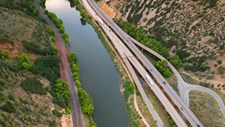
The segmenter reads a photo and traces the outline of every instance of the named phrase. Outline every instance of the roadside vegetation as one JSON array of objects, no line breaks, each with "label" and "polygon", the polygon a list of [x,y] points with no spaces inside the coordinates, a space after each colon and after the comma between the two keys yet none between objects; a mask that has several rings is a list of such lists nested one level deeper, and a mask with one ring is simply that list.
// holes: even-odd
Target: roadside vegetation
[{"label": "roadside vegetation", "polygon": [[169,78],[172,74],[170,70],[168,69],[168,65],[167,61],[159,61],[155,62],[155,67],[159,70],[160,74],[161,72],[162,74],[165,78]]},{"label": "roadside vegetation", "polygon": [[[169,55],[169,51],[165,45],[164,47],[164,44],[160,42],[155,39],[150,39],[148,35],[146,33],[147,31],[140,27],[138,27],[128,22],[124,21],[121,19],[115,21],[118,25],[119,26],[128,34],[135,39],[151,49],[155,51],[166,58],[167,59],[177,68],[183,67],[182,66],[182,62],[178,55],[171,56]],[[155,56],[151,56],[156,60],[156,65],[155,63],[156,68],[160,71],[165,78],[168,78],[172,76],[172,73],[168,67],[166,61],[162,61],[158,60]]]},{"label": "roadside vegetation", "polygon": [[160,42],[154,39],[150,39],[147,35],[146,33],[145,35],[145,30],[139,27],[135,26],[128,22],[126,22],[121,19],[115,21],[118,25],[119,26],[128,34],[132,37],[146,46],[152,49],[160,54],[166,58],[170,57],[169,56],[169,52],[167,48]]}]

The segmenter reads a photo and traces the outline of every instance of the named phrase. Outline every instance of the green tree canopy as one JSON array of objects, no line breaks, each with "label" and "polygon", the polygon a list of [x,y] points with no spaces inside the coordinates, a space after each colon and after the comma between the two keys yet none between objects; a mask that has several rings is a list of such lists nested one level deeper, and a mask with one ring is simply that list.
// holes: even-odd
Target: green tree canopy
[{"label": "green tree canopy", "polygon": [[81,88],[78,89],[78,94],[79,100],[81,107],[83,113],[89,116],[91,116],[93,114],[94,108],[92,100],[87,92]]},{"label": "green tree canopy", "polygon": [[156,68],[161,72],[164,77],[169,78],[172,74],[172,72],[168,69],[168,65],[167,61],[163,60],[165,61],[157,61],[155,64]]},{"label": "green tree canopy", "polygon": [[176,67],[177,68],[182,67],[182,62],[180,58],[178,58],[180,57],[176,55],[174,56],[170,59],[170,63]]}]

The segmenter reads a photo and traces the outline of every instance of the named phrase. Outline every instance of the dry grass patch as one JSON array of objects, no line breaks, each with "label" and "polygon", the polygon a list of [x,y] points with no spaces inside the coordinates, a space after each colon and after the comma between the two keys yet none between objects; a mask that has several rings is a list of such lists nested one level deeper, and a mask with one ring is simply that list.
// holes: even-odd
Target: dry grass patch
[{"label": "dry grass patch", "polygon": [[[140,95],[137,95],[137,103],[140,110],[142,114],[148,123],[149,125],[153,127],[153,126],[157,126],[155,124],[155,122],[152,116],[148,110],[148,109],[145,103]],[[143,124],[141,125],[139,126],[141,127],[145,127],[145,125]]]},{"label": "dry grass patch", "polygon": [[194,91],[193,91],[191,92],[190,93],[190,107],[191,109],[203,124],[206,127],[224,127],[225,125],[225,118],[222,113],[222,112],[219,107],[218,104],[214,98],[210,95],[206,93]]},{"label": "dry grass patch", "polygon": [[143,82],[142,81],[143,86],[143,90],[144,89],[146,94],[150,100],[153,105],[155,109],[159,115],[163,122],[166,127],[170,127],[169,123],[169,119],[171,118],[164,108],[161,103],[155,95],[147,85]]}]

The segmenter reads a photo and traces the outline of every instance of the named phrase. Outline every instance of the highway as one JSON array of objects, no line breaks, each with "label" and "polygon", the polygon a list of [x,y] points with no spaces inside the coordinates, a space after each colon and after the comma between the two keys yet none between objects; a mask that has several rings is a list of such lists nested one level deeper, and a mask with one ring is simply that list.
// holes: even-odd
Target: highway
[{"label": "highway", "polygon": [[143,49],[147,51],[155,56],[161,60],[166,60],[168,62],[168,66],[175,75],[177,79],[178,83],[178,85],[179,93],[182,99],[187,106],[189,106],[189,92],[193,90],[194,91],[199,91],[207,93],[211,95],[217,102],[225,118],[225,107],[223,101],[219,95],[214,91],[208,88],[201,86],[193,85],[185,82],[180,74],[174,66],[162,56],[156,52],[144,45],[137,41],[131,37],[129,37],[130,40]]},{"label": "highway", "polygon": [[[105,22],[107,22],[107,24],[111,24],[109,26],[115,31],[116,31],[118,36],[120,36],[120,38],[124,40],[125,44],[132,50],[139,59],[146,67],[155,77],[167,93],[172,99],[180,110],[182,112],[192,125],[193,126],[203,126],[196,116],[194,114],[183,102],[173,89],[166,81],[163,77],[158,71],[147,59],[137,47],[132,43],[129,40],[130,37],[119,28],[112,20],[107,17],[101,9],[97,7],[97,5],[92,1],[94,0],[88,0],[93,7],[93,8],[97,8],[94,10],[97,10],[102,17],[103,17]],[[166,82],[167,85],[163,84]]]},{"label": "highway", "polygon": [[83,127],[83,120],[81,111],[78,99],[77,90],[76,86],[73,79],[70,65],[68,59],[67,50],[65,47],[64,42],[59,31],[51,20],[46,16],[44,12],[41,8],[40,5],[39,0],[35,0],[35,4],[38,9],[38,10],[40,14],[46,21],[50,27],[54,30],[55,34],[56,45],[59,50],[58,54],[60,57],[61,62],[60,69],[60,74],[61,78],[65,80],[69,84],[69,91],[70,91],[72,95],[70,101],[71,108],[71,112],[73,124],[74,127]]},{"label": "highway", "polygon": [[[145,77],[149,74],[148,73],[135,57],[132,54],[126,46],[122,43],[119,42],[121,41],[113,41],[115,37],[113,39],[112,37],[112,42],[113,42],[117,50],[123,58],[126,57],[126,59],[123,59],[131,74],[135,81],[135,77],[134,77],[131,69],[129,68],[132,68],[130,64],[129,66],[129,62],[131,63],[143,78],[144,80],[145,78],[146,82],[155,94],[159,99],[164,106],[167,111],[174,120],[178,126],[182,126],[183,127],[187,126],[186,124],[179,114],[170,102],[166,97],[159,87],[156,84],[152,85],[149,82]],[[90,8],[86,0],[83,0],[83,2],[86,8],[92,15],[101,25],[105,31],[107,33],[111,29],[105,30],[104,27],[106,27],[106,26],[102,20],[98,18],[96,18],[97,16],[92,10],[92,8]],[[137,81],[135,82],[138,88],[139,85],[137,85]],[[112,30],[110,33],[114,33]],[[109,32],[107,35],[111,36],[110,35]],[[158,126],[162,126],[160,125],[158,124]],[[154,120],[156,118],[155,116]],[[153,81],[152,78],[151,80]]]},{"label": "highway", "polygon": [[[110,28],[107,26],[103,24],[101,24],[102,27],[105,31],[112,42],[114,42],[114,45],[116,49],[119,53],[122,58],[123,61],[131,75],[140,93],[140,94],[144,101],[149,111],[152,115],[154,119],[159,127],[163,127],[163,123],[159,116],[155,110],[153,106],[149,100],[143,89],[141,84],[134,70],[131,65],[127,59],[127,57],[133,57],[133,56],[127,49],[127,55],[125,55],[125,53],[123,49],[125,47],[122,44],[122,43],[118,37],[112,32],[110,32]],[[98,22],[102,23],[102,22],[97,15],[95,18],[101,21]],[[88,6],[87,2],[84,2],[84,6],[86,4],[87,8]],[[92,14],[95,15],[95,12],[92,11]]]},{"label": "highway", "polygon": [[[225,108],[222,99],[213,91],[207,88],[200,86],[197,87],[194,85],[189,84],[185,82],[179,73],[173,65],[168,61],[168,65],[173,72],[177,78],[178,82],[178,87],[181,98],[179,96],[169,84],[165,79],[158,71],[148,60],[133,43],[140,46],[144,46],[139,42],[138,42],[134,39],[128,35],[120,28],[106,15],[104,13],[94,2],[93,0],[88,0],[88,1],[98,13],[101,17],[107,24],[123,41],[138,58],[143,64],[153,75],[164,89],[173,101],[191,124],[193,126],[203,126],[202,124],[195,115],[188,107],[189,107],[189,94],[188,87],[190,91],[191,90],[195,90],[205,92],[211,95],[215,98],[219,105],[224,115],[225,115]],[[167,60],[159,54],[149,48],[147,49],[152,51],[149,52],[153,54],[157,57],[162,60]]]}]

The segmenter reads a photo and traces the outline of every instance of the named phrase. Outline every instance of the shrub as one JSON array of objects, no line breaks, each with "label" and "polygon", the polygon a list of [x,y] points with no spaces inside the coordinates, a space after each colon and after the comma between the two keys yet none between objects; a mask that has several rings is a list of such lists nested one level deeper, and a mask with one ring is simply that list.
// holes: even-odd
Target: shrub
[{"label": "shrub", "polygon": [[201,0],[202,2],[209,5],[209,7],[213,7],[217,5],[216,4],[218,0]]},{"label": "shrub", "polygon": [[53,113],[54,115],[58,117],[62,117],[62,113],[59,111],[55,109],[54,108]]},{"label": "shrub", "polygon": [[129,89],[132,93],[134,90],[135,84],[134,83],[130,83],[129,85]]},{"label": "shrub", "polygon": [[21,83],[22,88],[26,91],[37,94],[43,95],[47,93],[47,91],[43,88],[43,84],[39,81],[34,78],[28,78],[23,81]]},{"label": "shrub", "polygon": [[23,63],[24,62],[30,63],[30,59],[28,55],[26,53],[22,53],[20,57],[20,59]]},{"label": "shrub", "polygon": [[81,84],[79,80],[75,80],[75,83],[78,88],[81,87]]},{"label": "shrub", "polygon": [[8,59],[9,57],[9,52],[6,50],[2,50],[0,53],[0,59]]},{"label": "shrub", "polygon": [[175,124],[174,120],[171,118],[168,120],[170,126],[174,126]]},{"label": "shrub", "polygon": [[47,27],[47,31],[50,36],[55,37],[55,33],[54,32],[51,28],[52,27]]},{"label": "shrub", "polygon": [[39,43],[30,42],[26,41],[22,41],[23,46],[29,51],[33,53],[39,54],[42,55],[46,55],[55,54],[51,52],[50,47],[41,48],[38,44]]},{"label": "shrub", "polygon": [[54,120],[50,120],[49,123],[49,127],[56,127],[56,121]]},{"label": "shrub", "polygon": [[58,79],[54,85],[53,90],[53,95],[55,98],[55,99],[54,103],[58,104],[60,107],[64,108],[69,105],[69,99],[71,95],[71,94],[68,90],[69,83],[68,85],[65,81]]},{"label": "shrub", "polygon": [[12,103],[10,102],[5,102],[7,103],[3,105],[2,109],[7,112],[11,113],[15,111],[15,110]]},{"label": "shrub", "polygon": [[79,72],[73,72],[72,75],[74,79],[75,80],[79,80],[80,78]]},{"label": "shrub", "polygon": [[224,74],[225,72],[225,67],[221,66],[219,66],[218,69],[219,74]]},{"label": "shrub", "polygon": [[58,78],[59,80],[60,73],[59,75],[59,70],[60,58],[59,60],[58,56],[48,56],[46,57],[41,57],[37,59],[34,63],[34,65],[30,68],[31,72],[35,74],[39,74],[45,77],[50,81],[53,85],[54,83]]},{"label": "shrub", "polygon": [[23,62],[21,66],[22,66],[23,69],[28,70],[32,65],[26,62]]},{"label": "shrub", "polygon": [[72,72],[79,72],[79,66],[77,64],[73,63],[72,64]]}]

